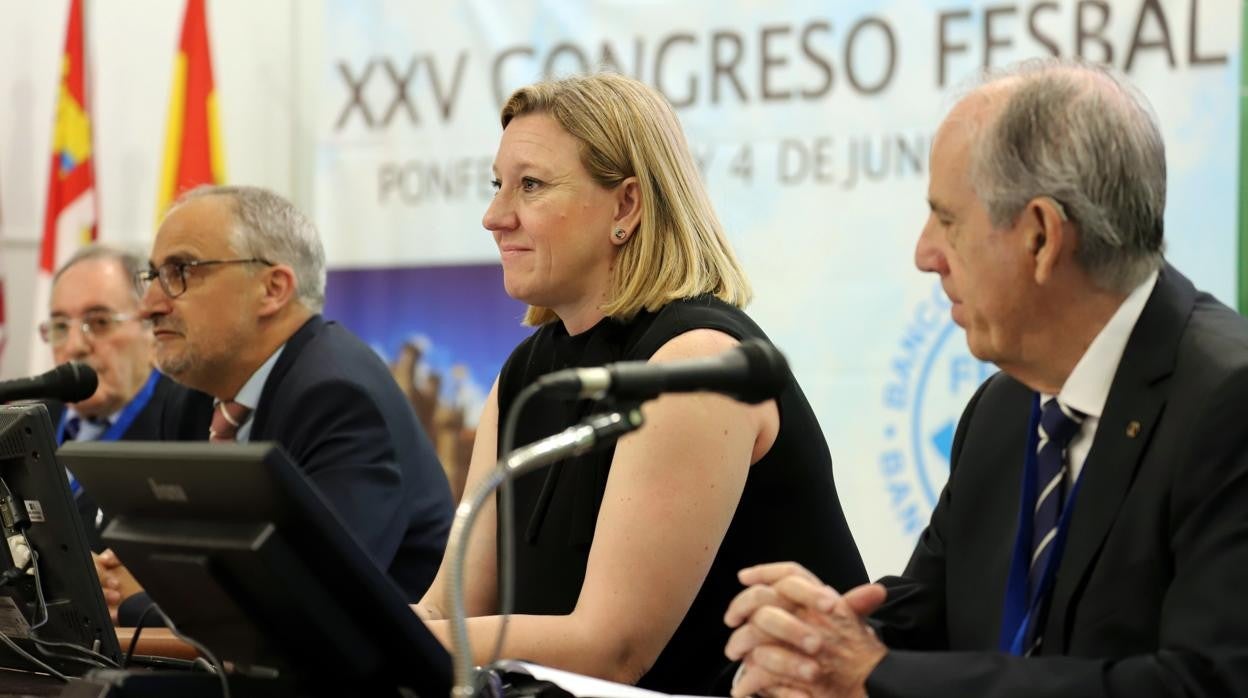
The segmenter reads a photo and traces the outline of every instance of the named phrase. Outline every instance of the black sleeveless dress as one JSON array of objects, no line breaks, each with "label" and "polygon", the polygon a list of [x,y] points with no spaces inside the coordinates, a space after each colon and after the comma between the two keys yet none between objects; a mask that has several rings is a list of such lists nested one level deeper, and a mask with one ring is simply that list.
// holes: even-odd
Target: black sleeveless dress
[{"label": "black sleeveless dress", "polygon": [[[829,451],[817,420],[798,384],[792,378],[778,399],[780,431],[769,453],[751,467],[741,500],[705,580],[677,631],[637,686],[668,693],[701,694],[725,690],[732,665],[722,653],[730,632],[721,620],[730,601],[742,588],[735,575],[741,568],[765,562],[795,560],[834,587],[842,591],[867,581],[866,572],[837,498]],[[577,602],[586,571],[588,556],[614,453],[614,448],[587,454],[520,477],[515,481],[516,581],[515,612],[524,614],[559,615],[570,613]],[[643,312],[626,324],[606,318],[585,332],[569,337],[561,322],[546,323],[514,350],[501,371],[498,396],[500,423],[520,390],[543,374],[566,368],[594,366],[616,361],[648,359],[671,338],[694,329],[715,329],[740,340],[766,336],[741,310],[708,296],[671,303],[656,313]],[[517,444],[527,444],[561,430],[602,409],[593,403],[539,396],[529,401],[517,427]]]}]

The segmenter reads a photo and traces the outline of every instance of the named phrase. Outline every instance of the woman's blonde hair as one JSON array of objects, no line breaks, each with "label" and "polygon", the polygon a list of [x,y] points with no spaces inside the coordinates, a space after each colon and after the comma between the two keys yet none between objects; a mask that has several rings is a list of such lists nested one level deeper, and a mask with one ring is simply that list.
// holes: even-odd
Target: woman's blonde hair
[{"label": "woman's blonde hair", "polygon": [[[627,321],[642,310],[655,311],[674,300],[710,293],[735,307],[744,307],[753,295],[747,278],[730,247],[707,194],[677,118],[669,103],[659,93],[637,80],[606,72],[539,82],[516,90],[502,107],[501,120],[504,130],[515,117],[531,114],[548,114],[581,143],[581,162],[594,180],[610,190],[631,176],[637,176],[642,212],[638,229],[620,251],[601,310],[606,316]],[[556,319],[553,310],[530,305],[524,324],[539,325]]]}]

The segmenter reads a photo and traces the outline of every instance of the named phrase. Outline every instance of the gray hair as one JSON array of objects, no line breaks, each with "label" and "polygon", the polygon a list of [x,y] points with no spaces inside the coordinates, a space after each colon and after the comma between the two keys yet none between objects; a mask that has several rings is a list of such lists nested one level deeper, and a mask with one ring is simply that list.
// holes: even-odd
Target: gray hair
[{"label": "gray hair", "polygon": [[99,259],[113,261],[121,266],[126,278],[130,283],[130,287],[136,302],[140,300],[142,295],[138,287],[134,282],[137,273],[147,269],[148,263],[144,254],[127,247],[110,245],[102,243],[94,242],[77,249],[70,258],[55,271],[52,280],[54,286],[66,270],[84,261]]},{"label": "gray hair", "polygon": [[290,265],[295,274],[297,297],[303,305],[313,312],[321,312],[325,300],[326,268],[323,244],[313,223],[288,200],[266,189],[249,186],[200,186],[185,193],[178,201],[179,205],[188,201],[209,196],[224,196],[231,200],[236,224],[230,244],[241,257],[256,257],[270,262]]},{"label": "gray hair", "polygon": [[1079,232],[1075,258],[1099,287],[1116,292],[1129,292],[1162,265],[1166,171],[1164,147],[1157,120],[1143,95],[1109,70],[1069,59],[1042,59],[1022,63],[985,76],[979,88],[1005,87],[1004,103],[991,123],[984,125],[972,149],[971,184],[986,207],[994,228],[1009,227],[1029,201],[1042,196],[1054,199]]}]

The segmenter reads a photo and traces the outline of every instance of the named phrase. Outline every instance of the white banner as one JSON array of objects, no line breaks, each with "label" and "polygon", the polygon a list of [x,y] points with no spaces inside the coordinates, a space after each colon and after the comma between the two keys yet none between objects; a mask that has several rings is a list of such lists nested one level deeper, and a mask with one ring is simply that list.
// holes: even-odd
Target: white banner
[{"label": "white banner", "polygon": [[927,212],[925,197],[930,137],[961,85],[979,69],[1038,55],[1078,55],[1122,70],[1149,97],[1163,125],[1169,160],[1168,257],[1203,287],[1231,303],[1235,292],[1240,3],[1212,0],[1073,0],[1014,3],[895,1],[821,2],[687,1],[360,3],[333,0],[327,12],[317,129],[316,214],[336,266],[359,267],[471,264],[498,260],[494,244],[479,222],[490,197],[490,168],[500,132],[497,110],[511,89],[539,78],[609,66],[654,85],[677,107],[721,218],[757,289],[751,312],[788,356],[823,425],[833,454],[842,501],[872,576],[900,570],[945,480],[954,425],[968,396],[991,369],[970,357],[935,280],[913,269],[912,249]]}]

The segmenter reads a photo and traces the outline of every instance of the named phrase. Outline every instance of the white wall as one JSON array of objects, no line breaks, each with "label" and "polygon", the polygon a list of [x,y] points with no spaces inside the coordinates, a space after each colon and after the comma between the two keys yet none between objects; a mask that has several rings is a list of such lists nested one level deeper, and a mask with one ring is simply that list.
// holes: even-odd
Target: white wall
[{"label": "white wall", "polygon": [[[153,232],[173,60],[178,47],[184,3],[173,0],[85,0],[96,174],[101,240],[147,245]],[[307,71],[295,58],[297,47],[319,39],[321,3],[292,0],[208,0],[208,19],[229,181],[267,186],[306,207],[311,186],[306,161],[311,149],[294,147],[296,140],[310,133],[303,119],[301,76]],[[30,296],[45,205],[58,67],[64,44],[69,0],[0,0],[0,269],[6,289],[5,328],[8,341],[0,359],[0,379],[23,375],[27,364],[28,334],[34,322]]]}]

